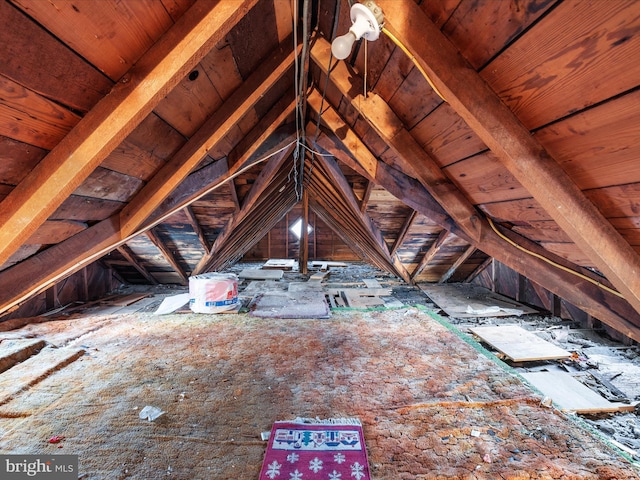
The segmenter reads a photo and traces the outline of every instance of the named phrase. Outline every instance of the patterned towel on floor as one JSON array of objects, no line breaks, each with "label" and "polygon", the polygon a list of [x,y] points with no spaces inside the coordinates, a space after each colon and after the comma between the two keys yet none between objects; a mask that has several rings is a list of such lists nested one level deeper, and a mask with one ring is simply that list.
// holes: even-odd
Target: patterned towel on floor
[{"label": "patterned towel on floor", "polygon": [[342,418],[322,420],[299,418],[293,421],[278,421],[273,424],[259,479],[262,480],[370,480],[369,469],[361,423],[358,419]]}]

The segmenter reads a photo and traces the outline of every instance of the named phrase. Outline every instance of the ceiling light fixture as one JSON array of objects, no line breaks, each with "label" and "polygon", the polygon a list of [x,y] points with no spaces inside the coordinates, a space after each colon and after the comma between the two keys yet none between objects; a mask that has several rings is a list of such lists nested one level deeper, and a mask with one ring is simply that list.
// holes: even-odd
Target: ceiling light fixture
[{"label": "ceiling light fixture", "polygon": [[335,38],[332,43],[332,53],[337,59],[342,60],[348,57],[355,41],[364,38],[371,41],[377,40],[384,22],[384,14],[374,1],[368,0],[363,3],[357,3],[352,6],[350,10],[350,16],[353,24],[349,30],[345,35]]}]

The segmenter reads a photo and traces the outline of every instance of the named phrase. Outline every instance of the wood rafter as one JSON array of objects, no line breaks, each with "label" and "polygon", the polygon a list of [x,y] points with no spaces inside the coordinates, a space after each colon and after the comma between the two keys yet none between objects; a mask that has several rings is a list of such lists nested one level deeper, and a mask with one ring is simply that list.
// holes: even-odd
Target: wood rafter
[{"label": "wood rafter", "polygon": [[151,229],[146,231],[145,234],[149,239],[158,249],[162,255],[180,277],[182,285],[188,285],[188,276],[171,251],[161,239],[158,235],[155,228]]},{"label": "wood rafter", "polygon": [[440,278],[437,283],[441,284],[447,282],[453,275],[461,265],[463,265],[466,260],[477,250],[475,246],[471,245],[465,250],[462,254],[454,263]]},{"label": "wood rafter", "polygon": [[433,260],[440,251],[450,237],[450,233],[446,230],[442,230],[437,238],[424,255],[420,262],[415,269],[412,275],[412,281],[414,282],[431,260]]},{"label": "wood rafter", "polygon": [[0,214],[0,264],[4,263],[20,246],[62,203],[107,156],[152,110],[160,101],[230,30],[249,10],[258,0],[246,0],[241,3],[201,1],[188,10],[182,19],[149,50],[103,100],[99,102],[5,199]]},{"label": "wood rafter", "polygon": [[[360,93],[351,98],[351,105],[395,152],[399,167],[409,176],[415,176],[452,218],[456,224],[443,226],[479,249],[535,282],[542,284],[549,290],[631,338],[640,340],[640,315],[627,301],[574,274],[553,266],[541,257],[579,274],[599,281],[594,274],[571,263],[560,257],[549,252],[533,242],[509,232],[502,232],[508,236],[512,236],[515,242],[540,257],[523,254],[521,250],[508,243],[492,230],[488,222],[468,201],[444,175],[437,164],[420,146],[406,129],[390,107],[373,92],[365,100]],[[362,91],[357,79],[341,61],[332,68],[330,80],[347,98],[355,91]],[[319,38],[312,49],[311,56],[317,67],[325,74],[330,52],[330,45],[324,40]],[[411,207],[428,216],[418,204]],[[360,151],[354,150],[350,154],[356,158]],[[397,186],[390,183],[389,187],[397,191]],[[387,187],[385,182],[378,180],[378,184]],[[430,217],[439,224],[441,219]],[[321,118],[325,120],[325,110]],[[421,167],[417,173],[415,166]]]},{"label": "wood rafter", "polygon": [[211,248],[200,223],[193,209],[190,205],[184,208],[183,210],[189,223],[194,231],[194,232],[198,238],[200,243],[204,249],[207,254]]},{"label": "wood rafter", "polygon": [[227,135],[234,127],[293,65],[296,52],[284,53],[286,49],[278,47],[275,53],[250,76],[242,87],[234,92],[225,102],[205,123],[198,131],[145,186],[121,212],[121,225],[123,237],[135,231],[176,187],[180,184],[206,155],[208,151]]},{"label": "wood rafter", "polygon": [[375,185],[372,181],[368,180],[367,181],[367,182],[365,190],[363,194],[363,197],[360,203],[360,212],[365,213],[371,194]]},{"label": "wood rafter", "polygon": [[640,257],[629,244],[585,196],[572,180],[537,140],[467,62],[452,44],[413,1],[405,0],[399,5],[396,0],[383,0],[379,4],[386,13],[386,25],[410,50],[453,108],[485,143],[518,181],[524,186],[563,230],[625,297],[636,311],[640,313]]},{"label": "wood rafter", "polygon": [[118,252],[149,282],[154,285],[158,284],[158,282],[144,266],[139,262],[134,253],[126,244],[124,244],[117,247]]},{"label": "wood rafter", "polygon": [[381,233],[369,216],[362,212],[360,209],[355,196],[347,181],[336,162],[331,157],[320,156],[317,161],[322,166],[330,181],[331,185],[349,208],[351,216],[355,217],[363,227],[370,242],[391,267],[390,271],[408,282],[409,277],[406,271],[399,261],[391,256],[387,246]]},{"label": "wood rafter", "polygon": [[488,266],[492,264],[492,257],[487,257],[464,281],[466,282],[464,283],[469,283],[473,281],[476,277],[482,273]]},{"label": "wood rafter", "polygon": [[407,216],[390,251],[393,256],[402,245],[406,237],[417,216],[418,212],[413,209]]},{"label": "wood rafter", "polygon": [[285,150],[283,155],[275,155],[271,157],[261,171],[248,194],[247,194],[240,210],[230,219],[225,228],[216,238],[212,247],[208,253],[204,255],[194,270],[194,274],[200,274],[208,269],[213,259],[218,253],[240,223],[247,217],[277,174],[284,162],[290,154],[294,147],[291,145]]}]

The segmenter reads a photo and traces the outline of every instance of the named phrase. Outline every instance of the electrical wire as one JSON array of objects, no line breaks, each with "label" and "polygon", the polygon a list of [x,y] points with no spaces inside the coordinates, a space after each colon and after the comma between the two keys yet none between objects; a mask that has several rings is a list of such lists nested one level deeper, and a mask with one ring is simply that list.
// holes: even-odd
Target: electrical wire
[{"label": "electrical wire", "polygon": [[549,259],[544,256],[527,249],[509,238],[501,232],[499,231],[491,218],[487,217],[489,224],[495,233],[502,239],[519,250],[524,252],[549,264],[559,269],[585,280],[610,293],[621,298],[625,297],[619,292],[604,285],[600,282],[585,275],[562,265]]},{"label": "electrical wire", "polygon": [[400,40],[388,30],[384,27],[382,27],[382,32],[386,34],[392,41],[395,44],[408,56],[429,84],[434,91],[442,100],[446,102],[446,100],[442,94],[439,90],[434,84],[426,72],[419,63],[416,58]]},{"label": "electrical wire", "polygon": [[[620,298],[625,298],[621,293],[609,287],[594,279],[551,260],[541,255],[531,251],[513,241],[498,230],[491,218],[487,217],[488,222],[495,233],[502,239],[516,248],[557,268],[587,281],[600,288]],[[442,94],[432,81],[426,72],[419,63],[416,58],[400,40],[388,30],[383,27],[382,32],[386,34],[411,60],[418,69],[434,91],[442,100],[446,102],[446,100]]]}]

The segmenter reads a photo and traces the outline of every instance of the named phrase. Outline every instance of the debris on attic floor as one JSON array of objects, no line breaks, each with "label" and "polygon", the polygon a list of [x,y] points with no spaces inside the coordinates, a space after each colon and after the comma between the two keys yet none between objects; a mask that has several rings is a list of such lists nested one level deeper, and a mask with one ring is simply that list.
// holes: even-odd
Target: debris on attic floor
[{"label": "debris on attic floor", "polygon": [[[418,307],[373,311],[335,310],[330,320],[257,318],[244,314],[228,315],[180,314],[157,316],[151,313],[162,297],[174,292],[155,287],[159,293],[145,311],[90,321],[76,330],[77,319],[44,323],[12,332],[15,336],[26,330],[49,343],[65,325],[65,348],[83,350],[84,355],[32,383],[0,407],[0,448],[3,452],[64,453],[80,455],[80,476],[85,479],[122,478],[257,478],[267,446],[260,435],[278,419],[356,417],[362,421],[372,477],[381,480],[409,478],[640,478],[637,469],[568,416],[541,405],[541,399],[511,372],[460,337],[439,318]],[[152,421],[139,418],[146,405],[165,413]],[[61,439],[57,444],[47,443],[54,435]]]},{"label": "debris on attic floor", "polygon": [[458,318],[477,317],[519,316],[524,314],[537,313],[535,309],[478,285],[466,283],[455,283],[453,284],[419,284],[420,289],[426,293],[447,315]]},{"label": "debris on attic floor", "polygon": [[501,326],[484,326],[471,328],[470,331],[484,342],[496,349],[513,362],[518,362],[548,360],[557,360],[571,357],[571,353],[541,338],[517,325],[505,325]]},{"label": "debris on attic floor", "polygon": [[[130,478],[157,478],[167,471],[178,478],[256,478],[266,444],[257,438],[275,420],[300,416],[357,416],[363,420],[374,479],[427,478],[435,472],[443,478],[459,478],[472,474],[489,478],[516,474],[533,478],[560,478],[570,475],[586,478],[638,478],[637,471],[582,427],[588,423],[633,459],[640,448],[640,424],[635,412],[576,416],[543,407],[543,397],[532,391],[495,357],[464,337],[461,341],[451,323],[465,331],[480,325],[516,324],[575,354],[569,360],[511,363],[517,373],[555,368],[589,372],[600,366],[599,377],[620,387],[615,394],[632,402],[640,399],[640,358],[636,347],[623,347],[598,337],[596,332],[568,328],[563,320],[534,315],[436,320],[435,307],[421,290],[362,263],[343,268],[330,269],[323,282],[308,282],[309,276],[288,270],[280,280],[241,280],[238,295],[244,305],[265,292],[284,294],[321,287],[327,290],[388,290],[406,306],[394,309],[332,309],[331,319],[256,318],[245,313],[230,315],[195,315],[187,306],[174,315],[152,315],[164,298],[187,292],[185,287],[132,286],[118,290],[113,298],[125,298],[135,294],[153,294],[115,313],[111,305],[96,303],[72,315],[1,334],[0,350],[7,340],[34,338],[52,346],[81,350],[85,353],[63,367],[44,365],[45,375],[17,390],[0,409],[1,448],[25,448],[39,454],[45,446],[29,438],[64,435],[63,449],[86,457],[97,441],[102,445],[98,459],[85,462],[88,478],[102,478],[104,467]],[[138,412],[149,403],[167,413],[148,425],[139,424]],[[260,269],[260,264],[238,264],[229,270]],[[100,439],[90,430],[100,424]],[[185,474],[189,461],[197,468]],[[31,362],[37,362],[40,354],[32,353]],[[593,359],[583,353],[592,348]],[[144,462],[134,452],[144,452]]]}]

